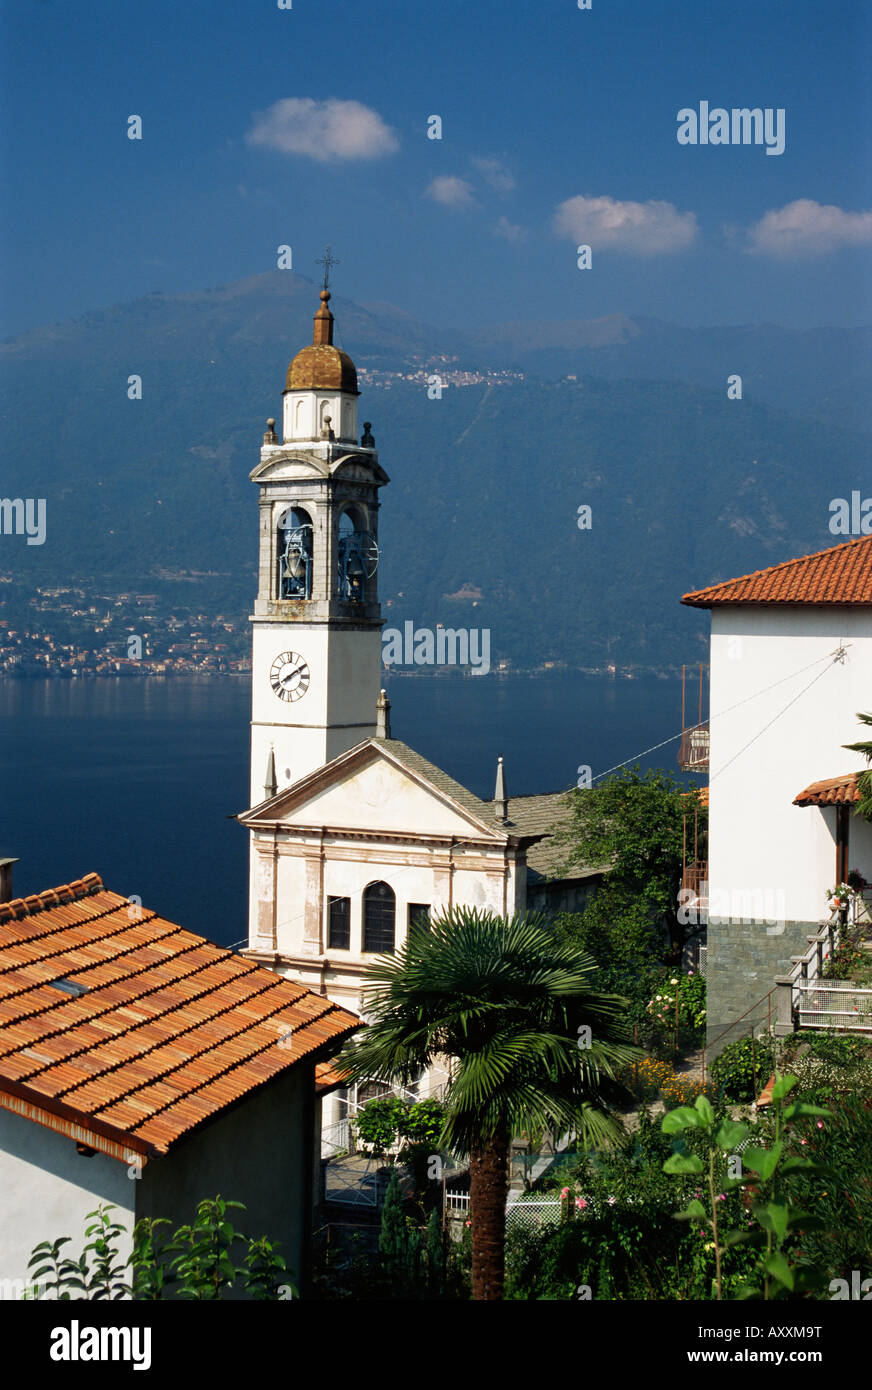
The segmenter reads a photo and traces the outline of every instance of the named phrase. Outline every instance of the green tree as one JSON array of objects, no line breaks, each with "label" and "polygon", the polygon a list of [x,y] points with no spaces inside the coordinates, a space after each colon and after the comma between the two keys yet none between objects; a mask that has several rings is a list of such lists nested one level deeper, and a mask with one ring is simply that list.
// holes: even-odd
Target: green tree
[{"label": "green tree", "polygon": [[692,813],[698,812],[704,834],[707,816],[694,790],[689,795],[677,780],[663,771],[652,769],[642,774],[637,766],[620,772],[594,787],[567,792],[571,812],[568,824],[554,832],[554,842],[567,852],[559,877],[581,866],[607,866],[603,884],[581,915],[579,929],[587,947],[599,960],[619,963],[637,961],[653,951],[659,955],[661,923],[668,932],[673,955],[677,955],[685,941],[699,930],[698,924],[684,919],[679,900],[685,847],[685,821],[690,826]]},{"label": "green tree", "polygon": [[[860,794],[860,799],[855,809],[855,814],[860,815],[866,819],[872,821],[872,741],[863,741],[844,746],[847,750],[859,752],[864,755],[869,766],[863,771],[858,774],[858,787]],[[865,725],[872,727],[872,713],[857,713],[857,719]]]},{"label": "green tree", "polygon": [[508,1153],[513,1130],[544,1127],[560,1134],[570,1131],[606,1143],[622,1133],[611,1108],[627,1095],[616,1074],[639,1055],[629,1043],[620,997],[597,993],[591,985],[596,963],[573,944],[556,940],[545,919],[538,915],[503,918],[465,907],[449,909],[433,921],[430,931],[409,937],[396,955],[379,958],[368,968],[363,1003],[370,1024],[358,1041],[347,1046],[339,1062],[352,1080],[384,1079],[407,1085],[435,1063],[449,1061],[452,1073],[445,1095],[446,1116],[440,1146],[469,1155],[473,1247],[472,1280],[474,1299],[499,1300],[503,1293]]},{"label": "green tree", "polygon": [[446,1274],[446,1261],[445,1238],[438,1210],[434,1209],[431,1212],[427,1227],[425,1248],[426,1256],[428,1294],[432,1298],[441,1298],[445,1292]]},{"label": "green tree", "polygon": [[389,1180],[382,1212],[378,1246],[381,1265],[388,1278],[393,1280],[399,1278],[406,1270],[408,1254],[408,1232],[403,1207],[403,1196],[397,1172],[393,1171]]}]

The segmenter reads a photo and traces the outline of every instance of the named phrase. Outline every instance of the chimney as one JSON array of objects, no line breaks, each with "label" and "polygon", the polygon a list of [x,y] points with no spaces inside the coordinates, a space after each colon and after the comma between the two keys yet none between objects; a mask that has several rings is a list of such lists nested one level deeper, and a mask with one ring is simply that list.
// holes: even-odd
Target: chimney
[{"label": "chimney", "polygon": [[503,756],[498,756],[494,797],[495,818],[501,822],[506,822],[508,818],[508,802],[504,769]]},{"label": "chimney", "polygon": [[13,896],[12,889],[12,866],[19,860],[16,858],[0,858],[0,903],[10,902]]},{"label": "chimney", "polygon": [[391,739],[390,713],[390,702],[383,688],[379,694],[377,705],[376,738]]}]

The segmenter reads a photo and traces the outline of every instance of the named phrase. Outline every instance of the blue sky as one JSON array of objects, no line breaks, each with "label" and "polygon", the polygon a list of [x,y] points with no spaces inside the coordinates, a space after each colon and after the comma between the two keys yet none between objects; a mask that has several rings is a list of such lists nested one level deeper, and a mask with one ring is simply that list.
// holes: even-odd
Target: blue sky
[{"label": "blue sky", "polygon": [[[273,0],[144,0],[136,5],[117,0],[7,0],[2,9],[2,336],[147,293],[199,290],[275,267],[278,244],[292,245],[295,270],[316,278],[315,258],[329,240],[342,263],[335,274],[338,291],[362,303],[386,301],[434,324],[642,313],[685,324],[772,322],[798,327],[872,322],[872,190],[870,184],[872,9],[867,0],[733,0],[595,0],[586,12],[573,0],[443,0],[435,6],[404,0],[296,0],[287,12]],[[713,106],[785,109],[785,153],[771,156],[759,145],[679,146],[676,113],[705,99]],[[593,246],[593,269],[578,270],[575,247],[582,240]],[[130,114],[143,117],[143,140],[126,138]],[[443,139],[427,139],[427,117],[441,115]]]}]

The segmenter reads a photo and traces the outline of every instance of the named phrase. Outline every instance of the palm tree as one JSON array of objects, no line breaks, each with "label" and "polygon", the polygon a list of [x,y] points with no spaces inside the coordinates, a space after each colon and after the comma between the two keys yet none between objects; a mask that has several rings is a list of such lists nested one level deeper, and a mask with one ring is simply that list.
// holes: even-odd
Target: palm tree
[{"label": "palm tree", "polygon": [[429,931],[412,934],[395,956],[379,957],[367,971],[363,1005],[369,1025],[338,1059],[352,1081],[380,1079],[408,1086],[426,1069],[447,1058],[451,1065],[441,1146],[469,1155],[473,1253],[473,1299],[494,1300],[502,1298],[509,1149],[513,1131],[542,1126],[558,1134],[575,1131],[587,1142],[610,1143],[622,1132],[610,1108],[627,1094],[616,1073],[641,1054],[629,1042],[620,997],[596,993],[590,980],[597,963],[570,943],[557,940],[540,914],[506,918],[460,906],[435,917]]},{"label": "palm tree", "polygon": [[[872,821],[872,741],[859,742],[844,746],[847,750],[861,752],[870,766],[858,774],[857,783],[860,794],[860,800],[856,807],[855,813],[861,815],[866,819]],[[872,714],[857,713],[857,717],[860,722],[868,726],[872,726]]]}]

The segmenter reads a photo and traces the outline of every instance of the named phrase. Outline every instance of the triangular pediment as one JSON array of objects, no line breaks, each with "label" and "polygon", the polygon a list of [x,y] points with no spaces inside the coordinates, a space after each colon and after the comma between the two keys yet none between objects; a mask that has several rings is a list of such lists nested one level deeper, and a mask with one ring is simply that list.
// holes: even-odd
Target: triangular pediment
[{"label": "triangular pediment", "polygon": [[424,759],[407,758],[391,750],[391,741],[369,739],[238,818],[251,829],[285,826],[289,828],[325,827],[374,833],[485,838],[504,844],[508,837],[505,827],[495,823],[485,804],[442,774],[446,786],[428,776]]}]

